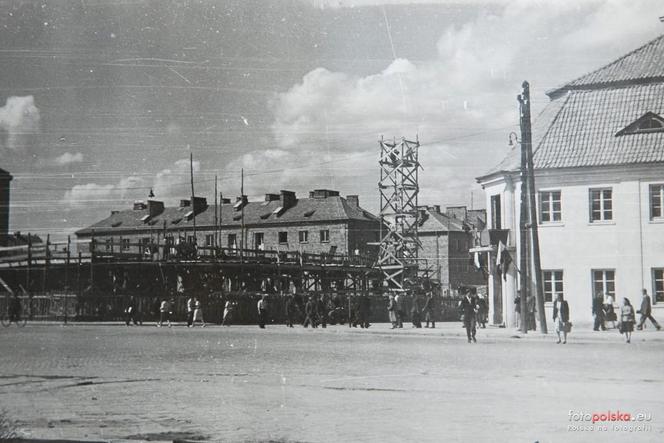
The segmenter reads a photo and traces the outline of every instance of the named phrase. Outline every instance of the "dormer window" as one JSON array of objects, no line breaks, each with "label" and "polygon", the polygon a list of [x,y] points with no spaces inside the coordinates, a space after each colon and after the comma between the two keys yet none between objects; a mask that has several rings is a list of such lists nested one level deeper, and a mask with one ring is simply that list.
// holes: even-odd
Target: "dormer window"
[{"label": "dormer window", "polygon": [[664,132],[664,118],[659,115],[652,112],[648,112],[638,119],[623,129],[616,133],[616,136],[658,132]]}]

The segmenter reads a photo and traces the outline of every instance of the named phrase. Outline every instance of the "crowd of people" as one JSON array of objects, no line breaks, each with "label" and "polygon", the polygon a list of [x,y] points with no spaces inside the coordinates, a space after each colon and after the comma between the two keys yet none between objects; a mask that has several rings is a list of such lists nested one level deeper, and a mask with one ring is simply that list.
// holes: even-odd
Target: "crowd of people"
[{"label": "crowd of people", "polygon": [[[331,297],[324,294],[307,296],[289,294],[284,296],[283,305],[286,327],[293,328],[297,323],[306,328],[326,328],[328,324],[344,324],[347,320],[353,327],[370,328],[371,300],[366,296],[353,297],[349,303],[350,315],[342,297]],[[652,300],[643,288],[640,309],[636,311],[629,298],[623,298],[617,314],[613,297],[608,294],[597,293],[592,301],[593,331],[606,330],[609,323],[624,335],[626,343],[630,343],[634,328],[641,331],[648,319],[658,331],[662,328],[652,316]],[[389,294],[387,309],[392,329],[402,328],[407,316],[407,304],[413,328],[436,328],[435,298],[432,294],[409,297],[407,303],[405,294]],[[473,287],[461,291],[462,297],[458,304],[459,311],[469,344],[477,342],[477,327],[486,328],[488,309],[486,298],[477,294]],[[559,343],[565,344],[572,327],[569,304],[559,293],[553,304],[553,322]],[[205,326],[202,303],[196,296],[190,296],[186,303],[186,321],[188,327]],[[158,327],[171,326],[176,304],[174,298],[165,299],[160,302]],[[268,298],[263,294],[255,304],[259,328],[264,328],[270,323]],[[237,300],[227,299],[224,304],[221,324],[228,327],[235,322],[239,305]],[[143,324],[133,296],[128,301],[124,312],[126,326]],[[532,318],[528,317],[526,321],[529,329],[535,329],[535,311],[533,302]],[[518,297],[515,301],[516,308],[520,308]],[[640,320],[636,322],[636,314],[640,314]]]}]

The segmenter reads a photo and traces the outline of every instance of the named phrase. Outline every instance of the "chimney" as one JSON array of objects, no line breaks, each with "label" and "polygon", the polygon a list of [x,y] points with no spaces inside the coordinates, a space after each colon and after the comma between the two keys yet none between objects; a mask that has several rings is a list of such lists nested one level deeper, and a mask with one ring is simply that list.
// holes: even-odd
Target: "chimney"
[{"label": "chimney", "polygon": [[463,221],[465,221],[467,217],[467,213],[466,206],[453,206],[451,207],[446,207],[446,215],[453,218]]},{"label": "chimney", "polygon": [[203,211],[208,207],[206,198],[204,197],[198,197],[194,196],[193,199],[193,208],[195,213],[197,214]]},{"label": "chimney", "polygon": [[280,205],[283,211],[287,210],[295,205],[297,201],[295,192],[284,190],[280,190]]},{"label": "chimney", "polygon": [[1,169],[0,170],[0,246],[8,243],[9,233],[9,219],[10,197],[10,182],[13,178],[9,173]]},{"label": "chimney", "polygon": [[222,198],[220,204],[231,204],[231,199],[229,198]]},{"label": "chimney", "polygon": [[330,197],[339,196],[339,192],[334,190],[322,189],[318,189],[310,192],[309,197],[310,198],[321,199]]},{"label": "chimney", "polygon": [[182,208],[189,207],[190,205],[190,200],[188,199],[181,199],[180,202],[179,207]]},{"label": "chimney", "polygon": [[268,202],[280,200],[280,195],[278,194],[270,193],[266,193],[265,196],[265,201]]},{"label": "chimney", "polygon": [[359,195],[347,195],[346,198],[348,204],[353,207],[358,208],[359,208]]},{"label": "chimney", "polygon": [[138,200],[134,202],[133,206],[133,210],[143,210],[147,209],[147,206],[145,202],[143,201]]},{"label": "chimney", "polygon": [[150,218],[156,217],[162,213],[163,213],[164,209],[164,205],[163,201],[152,200],[148,200],[147,203]]},{"label": "chimney", "polygon": [[441,212],[441,206],[439,205],[434,205],[433,204],[432,209],[435,213],[440,214]]}]

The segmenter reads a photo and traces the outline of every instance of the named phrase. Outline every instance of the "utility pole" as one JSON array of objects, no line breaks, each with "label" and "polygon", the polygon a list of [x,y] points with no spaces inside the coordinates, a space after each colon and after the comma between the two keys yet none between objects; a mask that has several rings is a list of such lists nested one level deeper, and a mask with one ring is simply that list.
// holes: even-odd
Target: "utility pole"
[{"label": "utility pole", "polygon": [[[528,274],[529,267],[527,258],[528,244],[528,234],[527,229],[529,212],[528,207],[529,203],[527,186],[528,182],[528,172],[527,168],[528,164],[528,160],[526,144],[524,138],[527,129],[524,123],[524,108],[523,103],[525,99],[523,95],[518,95],[517,99],[520,105],[521,149],[521,154],[520,173],[521,177],[520,196],[520,293],[520,303],[521,331],[526,334],[528,330],[528,324],[527,299],[530,292]],[[525,87],[523,92],[528,93],[528,91]],[[528,85],[525,81],[523,85]]]},{"label": "utility pole", "polygon": [[240,198],[241,210],[241,230],[240,251],[241,263],[242,261],[244,252],[245,244],[245,236],[244,213],[244,171],[242,167],[241,172],[241,194]]},{"label": "utility pole", "polygon": [[218,246],[219,237],[218,228],[219,222],[218,215],[217,192],[218,194],[217,183],[217,175],[215,175],[215,185],[214,189],[215,201],[215,208],[214,221],[215,225],[214,244],[215,250],[213,254],[213,255],[216,254],[216,249]]},{"label": "utility pole", "polygon": [[530,105],[529,83],[525,80],[522,85],[521,108],[522,145],[527,150],[528,183],[530,214],[530,237],[532,248],[533,266],[533,270],[536,286],[536,301],[541,333],[547,334],[546,314],[544,308],[544,295],[540,256],[537,215],[535,177],[533,157]]},{"label": "utility pole", "polygon": [[192,211],[193,217],[193,226],[194,246],[196,243],[196,224],[195,197],[194,187],[193,168],[193,152],[190,152],[190,170],[191,192],[191,201],[190,203]]}]

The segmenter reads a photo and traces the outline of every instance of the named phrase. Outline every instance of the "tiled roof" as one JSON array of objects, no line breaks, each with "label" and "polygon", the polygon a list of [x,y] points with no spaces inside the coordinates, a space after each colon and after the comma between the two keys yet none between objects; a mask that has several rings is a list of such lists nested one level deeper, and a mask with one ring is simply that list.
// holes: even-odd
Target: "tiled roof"
[{"label": "tiled roof", "polygon": [[[616,134],[649,112],[664,117],[664,36],[660,36],[637,50],[600,69],[569,83],[570,87],[563,87],[564,95],[549,94],[554,98],[533,123],[534,165],[536,169],[622,165],[664,162],[664,132],[649,132]],[[520,150],[516,146],[502,162],[477,180],[481,181],[497,173],[519,170],[520,165]]]},{"label": "tiled roof", "polygon": [[[274,214],[275,210],[281,206],[280,201],[260,202],[248,202],[244,208],[244,223],[248,226],[255,226],[281,224],[332,221],[344,221],[351,220],[380,222],[375,216],[361,208],[352,206],[343,198],[338,195],[325,198],[310,198],[298,199],[295,205],[278,215]],[[146,229],[163,229],[165,221],[167,229],[184,229],[193,227],[193,219],[187,219],[186,214],[191,211],[191,207],[166,207],[163,212],[145,223],[142,219],[150,212],[146,209],[135,210],[131,209],[115,212],[105,219],[76,232],[77,235],[90,235],[93,231],[100,232]],[[221,211],[221,227],[239,226],[241,222],[241,211],[237,211],[233,208],[233,204],[223,204]],[[201,228],[214,226],[214,205],[210,205],[204,210],[196,215],[196,226]]]},{"label": "tiled roof", "polygon": [[568,83],[564,86],[549,92],[552,96],[570,89],[583,89],[610,84],[630,83],[634,84],[651,81],[661,81],[664,77],[664,35],[662,35],[618,59],[592,72],[582,76]]},{"label": "tiled roof", "polygon": [[464,231],[463,226],[463,221],[453,217],[432,210],[426,209],[426,214],[428,215],[423,222],[418,228],[418,233],[423,234],[430,232],[459,232]]}]

